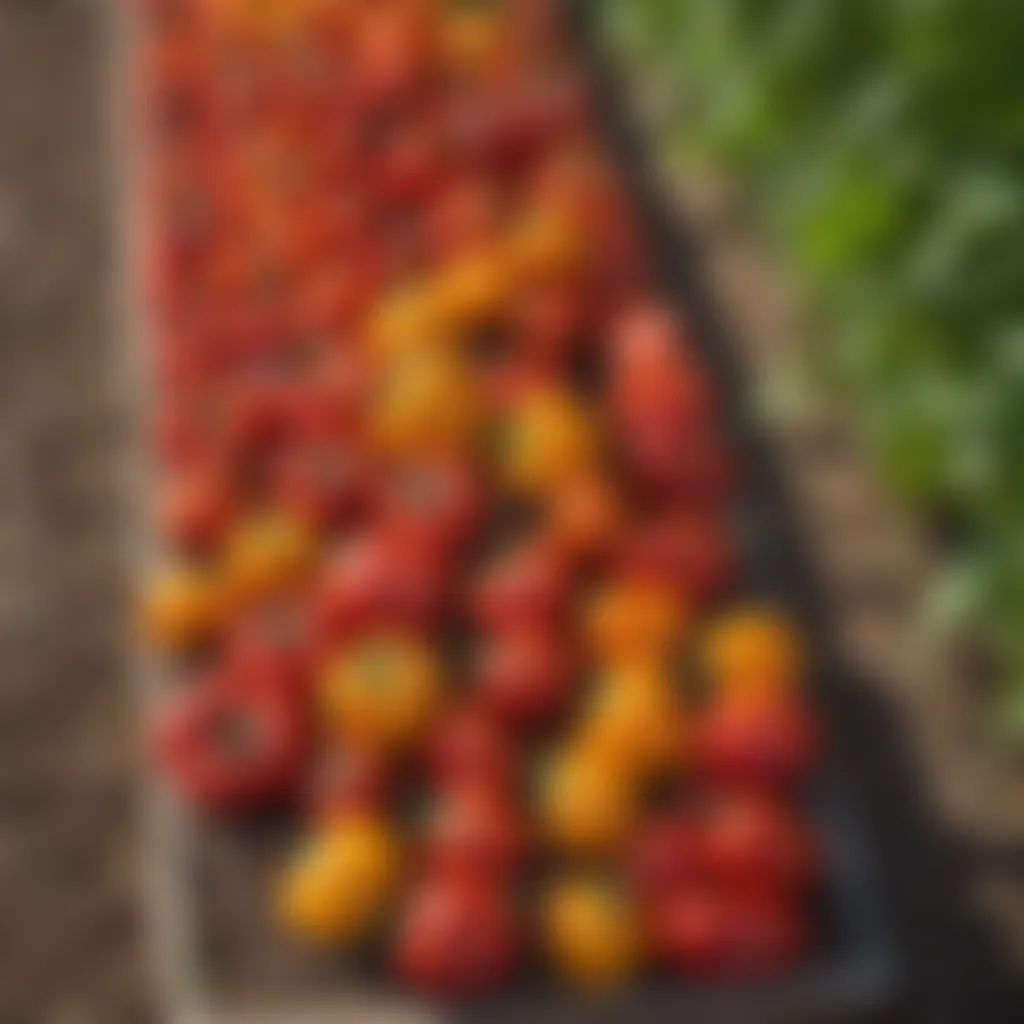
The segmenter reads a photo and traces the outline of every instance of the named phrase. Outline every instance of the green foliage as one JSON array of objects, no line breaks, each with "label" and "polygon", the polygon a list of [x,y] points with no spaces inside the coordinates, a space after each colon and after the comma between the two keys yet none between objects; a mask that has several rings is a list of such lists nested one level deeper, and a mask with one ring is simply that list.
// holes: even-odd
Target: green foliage
[{"label": "green foliage", "polygon": [[1024,708],[1024,3],[1008,0],[602,0],[609,33],[640,66],[653,66],[676,89],[686,111],[665,149],[683,159],[715,160],[742,177],[761,215],[820,304],[824,329],[802,372],[849,401],[885,476],[900,493],[957,525],[948,593],[962,595],[957,607],[1000,656],[1008,677],[1008,707]]}]

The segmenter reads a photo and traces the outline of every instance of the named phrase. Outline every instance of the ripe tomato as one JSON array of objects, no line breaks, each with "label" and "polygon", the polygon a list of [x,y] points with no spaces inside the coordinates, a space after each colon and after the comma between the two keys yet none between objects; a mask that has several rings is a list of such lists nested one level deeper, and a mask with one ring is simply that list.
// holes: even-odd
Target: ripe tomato
[{"label": "ripe tomato", "polygon": [[571,695],[572,670],[564,640],[545,629],[532,628],[512,630],[493,637],[485,646],[476,672],[474,685],[484,702],[498,718],[517,728],[530,728],[548,724],[564,710]]},{"label": "ripe tomato", "polygon": [[436,785],[443,788],[460,788],[466,786],[484,786],[504,795],[512,792],[518,784],[517,753],[508,736],[481,706],[462,703],[446,713],[434,726],[424,749],[427,770]]},{"label": "ripe tomato", "polygon": [[307,783],[307,802],[313,818],[323,822],[336,821],[344,818],[385,812],[389,801],[392,781],[386,760],[372,747],[349,742],[329,748],[316,760]]},{"label": "ripe tomato", "polygon": [[689,976],[706,977],[720,973],[728,958],[729,934],[728,910],[722,898],[706,887],[690,885],[664,892],[650,907],[648,913],[648,932],[651,951],[658,960],[675,972]]},{"label": "ripe tomato", "polygon": [[575,985],[592,990],[604,990],[622,985],[631,978],[638,965],[641,949],[640,931],[634,910],[627,896],[602,879],[582,876],[568,878],[556,884],[546,897],[543,913],[543,927],[546,947],[559,973]]},{"label": "ripe tomato", "polygon": [[816,875],[818,859],[817,847],[808,826],[784,805],[761,796],[734,795],[717,799],[705,813],[701,821],[700,840],[709,877],[732,891],[773,894],[798,892],[806,889]]},{"label": "ripe tomato", "polygon": [[434,258],[440,263],[464,256],[468,253],[485,249],[494,244],[500,222],[500,210],[498,197],[486,178],[470,176],[453,182],[439,194],[426,212],[429,245]]},{"label": "ripe tomato", "polygon": [[627,863],[628,873],[633,889],[644,902],[656,903],[666,894],[702,879],[705,873],[705,855],[698,827],[688,815],[677,813],[654,819],[641,827],[631,842]]},{"label": "ripe tomato", "polygon": [[727,949],[723,967],[731,977],[758,978],[776,975],[790,967],[801,958],[807,947],[809,938],[805,912],[798,904],[774,898],[762,898],[731,899],[728,904],[727,931]]},{"label": "ripe tomato", "polygon": [[555,495],[546,519],[546,532],[554,547],[571,561],[587,563],[598,559],[609,551],[619,535],[623,525],[624,512],[621,499],[609,481],[598,474],[588,474],[567,480]]},{"label": "ripe tomato", "polygon": [[352,523],[369,507],[371,492],[371,469],[365,457],[353,445],[345,446],[336,441],[292,446],[281,453],[274,459],[272,488],[281,505],[316,532],[328,532],[339,526]]},{"label": "ripe tomato", "polygon": [[617,560],[622,576],[670,588],[688,603],[704,604],[719,596],[730,584],[736,571],[738,558],[733,537],[726,522],[708,512],[684,511],[659,514],[646,522],[638,524],[621,545]]},{"label": "ripe tomato", "polygon": [[209,569],[182,563],[168,566],[157,571],[150,580],[142,596],[140,614],[142,632],[147,643],[158,649],[173,651],[193,649],[207,641],[223,626],[227,604],[222,580]]},{"label": "ripe tomato", "polygon": [[284,603],[257,610],[235,624],[224,640],[222,663],[226,677],[243,689],[272,689],[300,704],[307,698],[315,666],[315,657],[311,646],[308,619],[297,604]]},{"label": "ripe tomato", "polygon": [[480,625],[495,631],[531,625],[548,628],[563,619],[569,598],[569,579],[565,566],[550,548],[534,543],[519,546],[500,553],[480,574],[471,589],[471,609],[473,616]]},{"label": "ripe tomato", "polygon": [[713,627],[706,643],[705,659],[709,673],[716,686],[725,691],[750,692],[769,692],[790,690],[799,684],[803,676],[806,657],[804,646],[793,625],[784,617],[770,609],[748,608],[735,611],[722,617]]},{"label": "ripe tomato", "polygon": [[169,482],[161,498],[159,517],[162,534],[173,543],[188,549],[208,549],[222,538],[232,522],[236,508],[236,498],[228,473],[210,465],[198,465]]},{"label": "ripe tomato", "polygon": [[436,623],[444,611],[447,598],[446,577],[443,563],[402,536],[391,531],[378,530],[346,540],[328,557],[313,594],[313,616],[317,634],[329,640],[340,641],[370,627],[391,625],[414,631],[421,631]]},{"label": "ripe tomato", "polygon": [[572,749],[560,752],[547,767],[542,778],[540,798],[540,814],[548,839],[556,849],[576,854],[606,853],[620,847],[627,838],[635,820],[637,796],[634,782],[615,766],[585,748],[580,750]]},{"label": "ripe tomato", "polygon": [[616,378],[654,375],[663,376],[678,373],[683,363],[686,341],[686,337],[675,315],[664,307],[654,303],[646,302],[626,308],[616,318],[610,328],[608,345],[611,372]]},{"label": "ripe tomato", "polygon": [[283,873],[278,896],[280,915],[289,929],[300,937],[319,945],[350,944],[362,938],[379,921],[393,894],[400,870],[400,856],[396,839],[384,823],[370,816],[354,815],[318,828],[304,841]]},{"label": "ripe tomato", "polygon": [[508,798],[499,794],[493,789],[480,786],[464,786],[447,792],[434,809],[428,823],[424,843],[424,855],[427,866],[433,875],[450,874],[458,879],[477,878],[483,881],[506,881],[523,865],[529,846],[526,823]]},{"label": "ripe tomato", "polygon": [[407,539],[415,547],[436,552],[440,558],[456,551],[470,539],[481,518],[484,497],[478,476],[467,463],[453,458],[439,456],[414,459],[398,466],[388,473],[378,500],[378,514],[386,530]]},{"label": "ripe tomato", "polygon": [[641,577],[632,579],[627,576],[598,591],[587,603],[584,613],[582,629],[588,655],[599,664],[659,664],[672,655],[684,638],[689,621],[688,609],[667,584]]},{"label": "ripe tomato", "polygon": [[735,463],[731,453],[721,439],[712,433],[669,430],[653,416],[619,434],[619,448],[625,469],[631,481],[643,494],[657,499],[683,501],[700,506],[720,507],[733,491],[735,480]]},{"label": "ripe tomato", "polygon": [[432,878],[421,884],[414,892],[400,922],[393,960],[397,974],[415,988],[440,996],[466,997],[483,993],[501,984],[515,967],[519,948],[519,927],[503,886],[473,883],[445,878]]},{"label": "ripe tomato", "polygon": [[803,782],[816,761],[820,741],[817,725],[809,710],[792,697],[738,696],[715,701],[697,726],[694,742],[694,754],[698,767],[707,777],[722,783],[768,789],[789,789]]},{"label": "ripe tomato", "polygon": [[279,691],[268,689],[243,690],[216,676],[177,692],[159,710],[151,735],[155,753],[185,796],[203,809],[224,813],[251,810],[292,795],[306,756],[306,733],[295,703]]},{"label": "ripe tomato", "polygon": [[423,123],[407,125],[396,130],[387,137],[376,155],[374,184],[385,203],[404,205],[422,200],[437,184],[444,170],[439,141]]},{"label": "ripe tomato", "polygon": [[223,556],[223,569],[229,594],[238,607],[245,607],[285,593],[303,577],[312,564],[316,550],[316,538],[300,519],[281,513],[255,513],[238,524],[227,539]]},{"label": "ripe tomato", "polygon": [[407,749],[419,740],[439,704],[442,672],[434,652],[423,643],[398,635],[377,634],[364,637],[345,647],[329,661],[324,671],[320,690],[321,706],[326,725],[338,736],[385,750]]},{"label": "ripe tomato", "polygon": [[555,369],[564,368],[569,358],[584,337],[587,326],[587,311],[582,293],[570,282],[537,283],[527,290],[513,307],[511,328],[516,347],[526,358]]}]

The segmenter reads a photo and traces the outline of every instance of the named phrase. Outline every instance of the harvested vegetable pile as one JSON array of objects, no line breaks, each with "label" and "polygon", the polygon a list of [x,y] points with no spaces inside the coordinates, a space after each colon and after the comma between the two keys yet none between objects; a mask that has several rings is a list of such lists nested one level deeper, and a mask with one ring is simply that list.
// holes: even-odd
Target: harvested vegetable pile
[{"label": "harvested vegetable pile", "polygon": [[784,612],[743,598],[744,560],[731,523],[739,473],[720,425],[719,404],[679,321],[658,296],[628,198],[598,140],[584,84],[547,3],[466,6],[426,0],[147,0],[138,72],[145,134],[143,178],[155,457],[161,467],[156,519],[164,553],[142,603],[142,629],[175,678],[152,721],[153,752],[168,779],[198,813],[227,818],[289,808],[302,837],[274,895],[281,924],[301,941],[345,952],[371,942],[404,985],[458,998],[510,986],[539,963],[570,984],[593,988],[627,984],[648,968],[691,979],[776,975],[801,961],[816,940],[818,844],[801,808],[819,742],[803,691],[804,643]]}]

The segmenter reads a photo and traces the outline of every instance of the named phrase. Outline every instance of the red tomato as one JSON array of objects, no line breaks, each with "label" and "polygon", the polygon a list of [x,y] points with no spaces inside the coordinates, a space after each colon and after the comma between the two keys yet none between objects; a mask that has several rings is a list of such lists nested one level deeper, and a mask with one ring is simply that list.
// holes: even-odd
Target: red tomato
[{"label": "red tomato", "polygon": [[414,891],[399,927],[393,958],[395,970],[402,979],[414,987],[438,996],[467,997],[491,990],[506,980],[516,964],[519,945],[519,928],[503,886],[475,884],[445,878],[427,880]]},{"label": "red tomato", "polygon": [[656,902],[666,894],[689,885],[704,878],[705,857],[700,835],[693,821],[679,813],[674,815],[653,820],[640,829],[633,840],[628,857],[628,872],[634,889],[643,900]]},{"label": "red tomato", "polygon": [[306,756],[306,734],[294,702],[275,690],[267,688],[240,689],[214,677],[178,691],[159,709],[152,734],[155,753],[185,797],[204,809],[222,813],[248,811],[292,795]]},{"label": "red tomato", "polygon": [[364,110],[377,110],[412,98],[428,72],[431,42],[431,27],[427,19],[408,4],[385,4],[366,11],[359,20],[352,57],[356,92]]},{"label": "red tomato", "polygon": [[732,493],[736,473],[732,455],[718,436],[701,431],[672,432],[655,419],[641,424],[619,434],[619,444],[626,470],[632,482],[645,494],[657,498],[708,506],[720,506]]},{"label": "red tomato", "polygon": [[759,697],[720,699],[714,703],[697,726],[694,754],[699,768],[707,777],[722,783],[768,789],[788,789],[804,781],[817,759],[819,737],[817,725],[809,710],[792,697],[781,696]]},{"label": "red tomato", "polygon": [[306,698],[315,668],[315,654],[312,648],[308,620],[298,606],[285,604],[259,610],[238,623],[227,638],[223,654],[224,675],[234,684],[244,689],[269,689],[300,702]]},{"label": "red tomato", "polygon": [[618,562],[622,573],[627,576],[638,576],[665,584],[677,590],[689,601],[706,602],[720,595],[732,581],[736,570],[738,557],[732,536],[721,517],[704,513],[684,512],[662,514],[636,527],[620,548]]},{"label": "red tomato", "polygon": [[301,520],[317,530],[327,530],[351,522],[368,508],[371,489],[371,468],[360,453],[350,446],[344,447],[339,443],[318,443],[287,449],[275,461],[273,479],[274,492],[283,506],[293,512]]},{"label": "red tomato", "polygon": [[407,126],[396,131],[385,142],[375,161],[374,183],[385,202],[402,205],[422,200],[437,184],[444,170],[439,140],[421,124]]},{"label": "red tomato", "polygon": [[732,796],[715,802],[703,821],[700,839],[710,877],[733,891],[779,893],[805,889],[816,874],[818,859],[816,845],[809,829],[791,810],[771,800],[756,796]]},{"label": "red tomato", "polygon": [[151,427],[154,446],[159,457],[170,471],[184,471],[205,463],[208,459],[214,435],[213,426],[204,416],[198,404],[186,405],[180,402],[165,402],[158,407]]},{"label": "red tomato", "polygon": [[497,717],[514,727],[530,728],[545,725],[564,710],[571,694],[572,671],[564,639],[559,639],[546,630],[533,628],[515,630],[497,635],[485,646],[475,679],[475,685],[482,699]]},{"label": "red tomato", "polygon": [[651,951],[660,962],[674,971],[683,974],[701,976],[714,975],[721,971],[728,958],[729,934],[728,910],[721,897],[702,887],[690,885],[661,894],[650,908],[649,933]]},{"label": "red tomato", "polygon": [[626,308],[611,325],[609,336],[609,354],[612,373],[617,377],[646,377],[650,374],[662,376],[677,374],[684,364],[686,337],[675,315],[664,307],[651,301]]},{"label": "red tomato", "polygon": [[492,243],[497,233],[500,217],[498,199],[486,179],[470,177],[454,182],[439,194],[426,212],[428,218],[427,229],[431,251],[436,259],[442,263],[474,251],[480,251]]},{"label": "red tomato", "polygon": [[801,906],[777,899],[756,898],[729,901],[727,915],[727,946],[723,967],[730,976],[742,978],[757,978],[775,975],[790,967],[802,957],[808,945],[808,936],[805,915]]},{"label": "red tomato", "polygon": [[583,296],[575,287],[560,282],[535,287],[523,295],[513,311],[512,328],[516,346],[527,359],[535,360],[543,367],[564,368],[566,361],[586,333],[587,325],[587,311]]},{"label": "red tomato", "polygon": [[337,640],[372,626],[397,626],[417,630],[433,625],[443,612],[447,596],[445,565],[395,534],[379,531],[346,541],[327,561],[314,597],[314,617],[319,635]]},{"label": "red tomato", "polygon": [[222,538],[233,519],[237,500],[227,474],[211,466],[197,466],[169,482],[161,498],[159,517],[162,534],[172,542],[187,548],[207,549]]},{"label": "red tomato", "polygon": [[450,791],[442,797],[429,822],[424,843],[424,855],[431,874],[448,873],[457,879],[476,878],[498,882],[506,880],[521,867],[526,857],[528,844],[525,823],[510,801],[493,789],[480,786],[466,786]]},{"label": "red tomato", "polygon": [[334,748],[326,752],[314,765],[308,788],[308,799],[312,815],[320,821],[330,821],[350,815],[385,811],[390,798],[391,784],[388,767],[378,751],[346,743],[344,747]]},{"label": "red tomato", "polygon": [[471,589],[471,610],[478,623],[495,630],[533,625],[550,628],[562,619],[567,607],[570,583],[565,566],[551,549],[538,543],[514,548],[503,553],[488,565]]},{"label": "red tomato", "polygon": [[387,475],[379,501],[379,516],[386,529],[407,539],[414,546],[434,552],[441,558],[456,550],[470,539],[481,519],[484,498],[482,488],[472,468],[462,461],[444,457],[421,458],[397,467]]},{"label": "red tomato", "polygon": [[436,785],[446,788],[461,788],[467,786],[484,786],[506,795],[517,786],[517,769],[516,752],[509,739],[494,720],[479,705],[461,704],[451,711],[437,724],[428,740],[425,751],[427,768]]},{"label": "red tomato", "polygon": [[343,638],[375,625],[386,604],[388,581],[394,567],[380,538],[367,533],[346,541],[332,554],[328,556],[313,596],[313,616],[319,634],[335,639]]}]

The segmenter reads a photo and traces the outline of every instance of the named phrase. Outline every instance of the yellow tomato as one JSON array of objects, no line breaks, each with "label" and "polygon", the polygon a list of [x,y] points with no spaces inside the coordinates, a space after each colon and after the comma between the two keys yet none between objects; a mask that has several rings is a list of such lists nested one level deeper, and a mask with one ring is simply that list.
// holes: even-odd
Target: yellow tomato
[{"label": "yellow tomato", "polygon": [[471,380],[460,362],[452,354],[422,353],[398,362],[383,378],[373,408],[372,433],[377,444],[386,454],[401,455],[426,450],[462,450],[473,442],[477,418],[477,405]]},{"label": "yellow tomato", "polygon": [[597,473],[589,473],[564,481],[554,496],[546,522],[547,531],[555,548],[573,558],[587,559],[608,549],[619,533],[622,523],[622,507],[619,497],[610,483]]},{"label": "yellow tomato", "polygon": [[577,741],[579,748],[600,762],[633,779],[672,766],[678,755],[682,725],[679,706],[670,682],[658,668],[635,664],[605,670],[587,697]]},{"label": "yellow tomato", "polygon": [[256,515],[241,523],[229,537],[223,559],[225,580],[232,601],[242,604],[274,595],[296,583],[312,562],[316,548],[316,540],[309,528],[293,516],[269,512]]},{"label": "yellow tomato", "polygon": [[349,646],[328,663],[322,686],[322,704],[328,724],[343,735],[378,747],[395,748],[406,746],[418,737],[430,719],[440,697],[441,681],[440,667],[432,652],[419,642],[399,636],[381,635],[362,639]]},{"label": "yellow tomato", "polygon": [[625,893],[601,879],[582,875],[561,880],[552,887],[545,900],[543,910],[543,930],[549,955],[560,975],[573,984],[586,989],[610,989],[626,983],[633,975],[638,965],[641,943],[636,915]]},{"label": "yellow tomato", "polygon": [[279,913],[286,926],[297,935],[315,943],[350,943],[361,937],[378,920],[394,889],[399,871],[399,858],[396,841],[384,824],[369,817],[354,817],[330,825],[312,836],[302,845],[284,872],[278,896]]},{"label": "yellow tomato", "polygon": [[669,590],[656,584],[639,581],[628,581],[598,591],[585,608],[583,628],[585,645],[593,660],[602,663],[643,660],[663,661],[679,643],[686,624],[685,610],[677,597]]},{"label": "yellow tomato", "polygon": [[484,8],[455,8],[445,16],[441,38],[441,51],[447,65],[457,71],[472,74],[482,74],[494,68],[500,61],[503,45],[501,21],[493,10]]},{"label": "yellow tomato", "polygon": [[597,432],[585,409],[569,395],[554,389],[541,389],[527,396],[514,408],[504,430],[500,454],[504,479],[510,491],[528,497],[549,497],[568,479],[580,476],[592,469],[598,454]]},{"label": "yellow tomato", "polygon": [[781,615],[769,609],[749,608],[729,613],[712,628],[706,644],[706,661],[710,676],[715,685],[730,691],[773,692],[795,686],[800,682],[805,662],[804,646],[791,623]]},{"label": "yellow tomato", "polygon": [[220,623],[224,612],[223,591],[215,577],[208,569],[188,564],[174,564],[163,568],[153,575],[143,595],[140,612],[142,634],[148,643],[157,648],[168,650],[182,649],[195,646],[207,639]]},{"label": "yellow tomato", "polygon": [[366,335],[373,355],[384,364],[441,345],[444,339],[439,306],[436,296],[428,285],[406,287],[384,297],[373,311],[366,327]]},{"label": "yellow tomato", "polygon": [[517,280],[556,277],[572,271],[579,263],[582,250],[582,241],[577,230],[568,218],[552,208],[538,207],[523,213],[514,225],[506,241],[506,254],[508,266]]},{"label": "yellow tomato", "polygon": [[498,251],[480,250],[460,258],[440,271],[433,285],[433,294],[441,322],[451,331],[456,334],[500,316],[510,296],[510,278],[507,264]]},{"label": "yellow tomato", "polygon": [[559,753],[548,766],[543,778],[540,799],[540,814],[548,838],[556,848],[573,853],[603,853],[615,849],[626,839],[635,819],[637,795],[632,780],[588,750],[572,748]]}]

